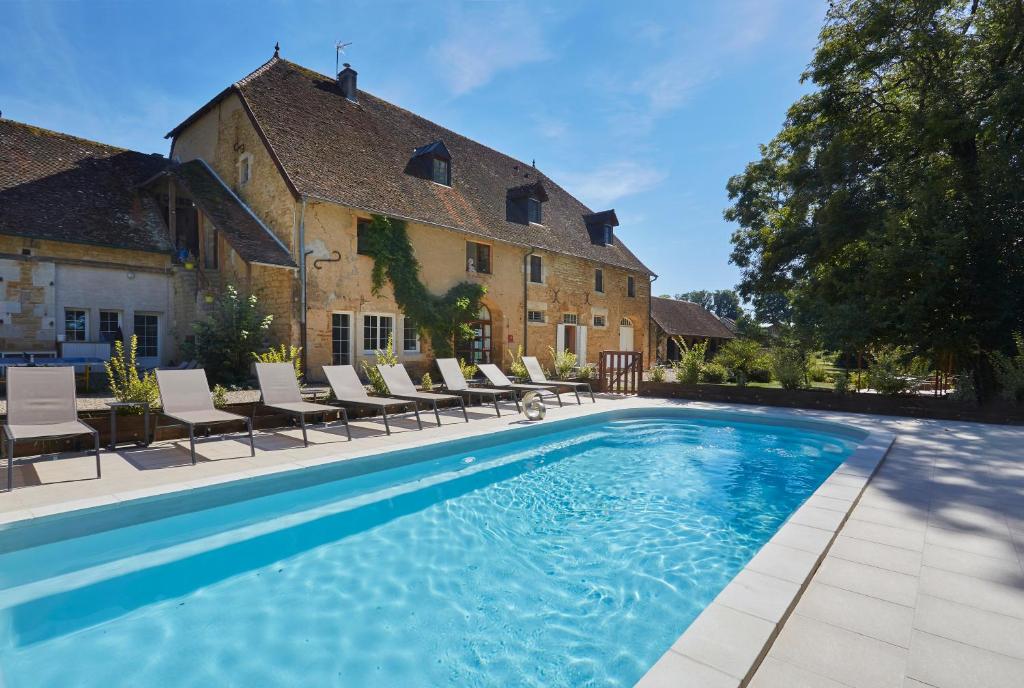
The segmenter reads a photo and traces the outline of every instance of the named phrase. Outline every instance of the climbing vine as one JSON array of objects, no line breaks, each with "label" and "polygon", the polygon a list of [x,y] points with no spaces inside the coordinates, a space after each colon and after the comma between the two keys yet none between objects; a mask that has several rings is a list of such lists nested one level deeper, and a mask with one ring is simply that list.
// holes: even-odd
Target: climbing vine
[{"label": "climbing vine", "polygon": [[386,281],[392,283],[395,299],[402,311],[429,335],[434,353],[439,357],[452,357],[455,341],[472,338],[473,333],[468,323],[476,318],[481,306],[481,300],[487,291],[485,286],[467,282],[458,283],[442,296],[431,294],[419,279],[420,266],[408,237],[404,221],[374,215],[367,233],[367,252],[374,260],[372,275],[373,294],[378,296]]}]

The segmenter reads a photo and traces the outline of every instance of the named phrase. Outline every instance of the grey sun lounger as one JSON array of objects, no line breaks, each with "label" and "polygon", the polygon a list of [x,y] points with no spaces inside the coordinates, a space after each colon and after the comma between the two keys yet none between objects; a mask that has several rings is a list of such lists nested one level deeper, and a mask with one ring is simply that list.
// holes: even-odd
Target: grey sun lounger
[{"label": "grey sun lounger", "polygon": [[97,430],[80,421],[77,416],[74,368],[70,367],[10,367],[7,372],[7,418],[2,430],[3,440],[1,450],[6,448],[7,462],[7,491],[13,490],[13,473],[15,446],[17,441],[54,439],[89,434],[93,436],[97,478],[101,477],[99,434]]},{"label": "grey sun lounger", "polygon": [[589,393],[593,403],[596,403],[590,383],[586,382],[555,381],[548,381],[542,367],[536,357],[530,356],[524,356],[522,359],[532,383],[540,385],[545,385],[553,387],[567,388],[575,393],[578,404],[581,404],[579,390],[582,389]]},{"label": "grey sun lounger", "polygon": [[[346,410],[342,407],[308,402],[303,400],[295,375],[295,368],[290,362],[281,362],[277,363],[255,363],[256,371],[261,393],[262,404],[268,408],[283,411],[299,419],[303,437],[304,447],[309,445],[306,426],[306,416],[310,414],[323,414],[326,422],[326,414],[331,413],[336,414],[336,420],[343,420],[349,442],[352,439]],[[260,404],[253,404],[252,424],[255,425],[256,410]]]},{"label": "grey sun lounger", "polygon": [[[250,442],[251,456],[255,456],[251,418],[223,411],[215,408],[204,368],[191,370],[159,370],[155,372],[159,388],[162,408],[160,415],[165,416],[188,428],[192,465],[196,463],[194,426],[221,424],[230,422],[243,421],[246,425]],[[154,429],[154,439],[156,435],[159,414]]]},{"label": "grey sun lounger", "polygon": [[322,368],[337,403],[358,406],[374,408],[381,411],[387,435],[391,434],[388,418],[388,409],[397,407],[401,409],[411,406],[416,416],[418,426],[422,431],[422,425],[417,404],[411,401],[387,397],[374,397],[369,395],[352,365],[322,366]]},{"label": "grey sun lounger", "polygon": [[455,395],[430,393],[418,391],[412,381],[403,365],[383,365],[377,364],[377,369],[382,376],[390,394],[398,398],[411,400],[417,403],[422,402],[431,404],[433,409],[438,427],[441,425],[437,402],[441,401],[456,400],[460,402],[466,423],[470,422],[462,396]]},{"label": "grey sun lounger", "polygon": [[503,396],[507,396],[516,403],[517,413],[522,411],[515,391],[510,389],[500,389],[481,387],[470,387],[457,360],[452,358],[436,360],[447,390],[460,395],[467,399],[472,403],[473,395],[477,395],[482,403],[488,397],[492,400],[498,417],[501,416],[498,400]]},{"label": "grey sun lounger", "polygon": [[555,396],[558,402],[559,406],[563,406],[558,389],[546,386],[531,384],[520,384],[514,383],[494,364],[479,364],[478,368],[485,376],[493,387],[498,389],[513,390],[520,394],[520,398],[527,392],[536,392],[542,396]]}]

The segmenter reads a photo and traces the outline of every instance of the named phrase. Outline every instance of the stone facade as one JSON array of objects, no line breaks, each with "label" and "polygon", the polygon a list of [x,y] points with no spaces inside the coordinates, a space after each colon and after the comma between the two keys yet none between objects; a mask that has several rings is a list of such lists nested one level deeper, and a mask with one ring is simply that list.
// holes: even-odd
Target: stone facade
[{"label": "stone facade", "polygon": [[[372,258],[357,253],[357,220],[371,218],[368,212],[332,203],[303,200],[294,195],[235,94],[222,100],[177,135],[171,155],[180,162],[202,157],[282,240],[297,263],[301,263],[300,231],[306,253],[306,356],[310,379],[323,379],[319,368],[339,359],[333,340],[335,313],[347,327],[350,363],[373,359],[372,347],[364,341],[363,315],[391,317],[399,357],[417,374],[430,366],[429,337],[422,336],[416,351],[403,351],[403,316],[388,286],[376,297],[371,291]],[[561,254],[537,251],[543,262],[543,284],[528,284],[526,269],[527,248],[418,222],[408,222],[408,233],[421,267],[421,279],[431,293],[442,294],[460,281],[479,281],[488,287],[484,303],[490,315],[491,360],[504,366],[508,361],[505,351],[521,346],[550,366],[550,351],[559,341],[559,324],[574,317],[576,322],[561,339],[589,362],[595,363],[601,350],[616,350],[630,342],[632,350],[647,351],[650,286],[648,275]],[[299,273],[255,265],[239,271],[227,260],[220,279],[235,282],[258,294],[274,317],[273,341],[300,343],[302,329],[301,282]],[[467,271],[466,241],[474,241],[491,246],[492,272],[485,275]],[[252,175],[245,184],[239,182],[239,163],[246,155]],[[543,311],[544,323],[526,323],[526,310]],[[595,290],[595,270],[603,270],[604,292]],[[627,278],[633,276],[636,295],[627,297]],[[595,326],[595,315],[605,324]]]}]

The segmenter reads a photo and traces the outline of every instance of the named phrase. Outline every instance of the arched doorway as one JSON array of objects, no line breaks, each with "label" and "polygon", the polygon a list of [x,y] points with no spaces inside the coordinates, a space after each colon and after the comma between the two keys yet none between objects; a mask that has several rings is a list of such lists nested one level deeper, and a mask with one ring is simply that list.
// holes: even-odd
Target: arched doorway
[{"label": "arched doorway", "polygon": [[628,318],[623,317],[620,321],[619,332],[619,351],[634,351],[634,329],[632,321]]},{"label": "arched doorway", "polygon": [[492,341],[492,322],[490,310],[482,305],[477,315],[477,319],[468,323],[474,334],[472,338],[457,342],[456,351],[456,356],[461,359],[465,359],[467,363],[491,363],[493,346]]}]

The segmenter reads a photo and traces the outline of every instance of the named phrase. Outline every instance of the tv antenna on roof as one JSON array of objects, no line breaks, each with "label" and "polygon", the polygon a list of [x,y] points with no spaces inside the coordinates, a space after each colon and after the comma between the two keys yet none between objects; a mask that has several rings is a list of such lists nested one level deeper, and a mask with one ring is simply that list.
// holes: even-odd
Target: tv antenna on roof
[{"label": "tv antenna on roof", "polygon": [[352,42],[347,42],[337,41],[335,46],[336,48],[336,66],[335,73],[337,74],[339,71],[339,67],[340,55],[344,53],[346,48],[352,45]]}]

